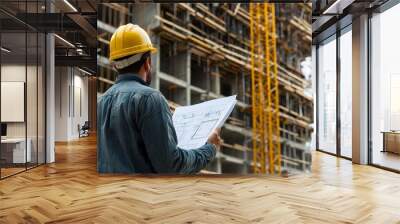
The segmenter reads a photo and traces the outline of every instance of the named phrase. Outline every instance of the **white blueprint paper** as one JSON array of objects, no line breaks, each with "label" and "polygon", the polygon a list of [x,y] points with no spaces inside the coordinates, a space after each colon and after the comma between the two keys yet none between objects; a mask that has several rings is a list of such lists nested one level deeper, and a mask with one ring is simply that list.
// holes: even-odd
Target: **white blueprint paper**
[{"label": "white blueprint paper", "polygon": [[200,147],[205,144],[212,131],[216,128],[220,128],[229,116],[233,109],[237,101],[236,99],[236,95],[203,102],[195,105],[177,107],[172,117],[178,140],[178,146],[183,149],[191,149]]}]

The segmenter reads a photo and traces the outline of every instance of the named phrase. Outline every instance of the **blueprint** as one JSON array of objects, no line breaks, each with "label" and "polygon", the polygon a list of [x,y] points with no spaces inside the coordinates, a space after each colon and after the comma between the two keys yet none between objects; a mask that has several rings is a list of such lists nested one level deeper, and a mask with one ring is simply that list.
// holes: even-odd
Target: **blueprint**
[{"label": "blueprint", "polygon": [[178,147],[185,149],[192,149],[200,147],[205,144],[209,136],[214,129],[222,127],[222,126],[234,108],[237,101],[236,99],[236,95],[228,97],[221,98],[200,103],[196,105],[177,107],[172,117],[178,140]]}]

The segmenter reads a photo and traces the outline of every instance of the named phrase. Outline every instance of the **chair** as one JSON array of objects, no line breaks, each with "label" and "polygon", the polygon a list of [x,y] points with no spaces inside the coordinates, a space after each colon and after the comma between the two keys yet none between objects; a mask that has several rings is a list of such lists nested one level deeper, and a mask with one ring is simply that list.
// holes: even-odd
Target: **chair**
[{"label": "chair", "polygon": [[89,121],[85,121],[85,123],[80,127],[79,123],[78,126],[79,138],[84,137],[90,136],[89,135],[90,124]]}]

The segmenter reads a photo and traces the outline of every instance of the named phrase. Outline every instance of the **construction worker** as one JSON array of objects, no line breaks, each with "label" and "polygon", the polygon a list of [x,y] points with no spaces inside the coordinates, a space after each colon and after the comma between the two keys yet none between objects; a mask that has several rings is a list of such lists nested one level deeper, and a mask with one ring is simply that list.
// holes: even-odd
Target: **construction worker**
[{"label": "construction worker", "polygon": [[98,102],[97,112],[98,126],[98,131],[97,145],[98,149],[97,162],[98,173],[170,173],[191,174],[200,171],[215,157],[216,151],[221,142],[218,131],[213,131],[206,144],[199,148],[187,150],[177,147],[177,136],[172,122],[170,109],[165,98],[159,91],[149,87],[151,80],[151,53],[156,52],[147,33],[139,25],[127,24],[119,27],[112,36],[109,44],[110,60],[118,72],[118,76],[115,84],[107,90]]}]

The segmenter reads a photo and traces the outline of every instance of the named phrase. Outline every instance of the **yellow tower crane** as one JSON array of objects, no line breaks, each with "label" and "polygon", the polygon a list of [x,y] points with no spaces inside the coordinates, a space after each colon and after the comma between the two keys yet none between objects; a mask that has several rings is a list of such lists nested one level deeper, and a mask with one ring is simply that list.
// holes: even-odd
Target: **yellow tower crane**
[{"label": "yellow tower crane", "polygon": [[276,46],[276,33],[275,6],[271,3],[250,3],[249,9],[250,15],[250,40],[251,62],[252,110],[252,128],[253,136],[252,140],[253,148],[253,168],[255,173],[271,173],[281,173],[281,155],[280,132],[279,95],[278,68]]}]

